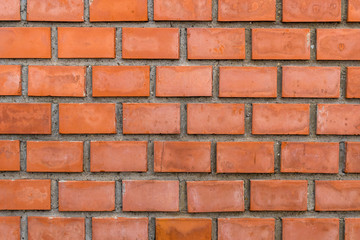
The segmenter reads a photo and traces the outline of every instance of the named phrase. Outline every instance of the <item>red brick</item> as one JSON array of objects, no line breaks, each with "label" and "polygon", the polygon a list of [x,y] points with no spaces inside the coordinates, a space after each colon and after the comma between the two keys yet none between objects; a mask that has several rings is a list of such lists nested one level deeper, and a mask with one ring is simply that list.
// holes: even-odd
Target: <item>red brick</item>
[{"label": "red brick", "polygon": [[182,97],[205,96],[212,96],[212,66],[158,66],[156,69],[156,97]]},{"label": "red brick", "polygon": [[331,173],[336,174],[339,170],[339,143],[305,142],[283,142],[281,148],[281,172],[309,173]]},{"label": "red brick", "polygon": [[50,21],[71,22],[84,22],[84,0],[27,0],[27,21]]},{"label": "red brick", "polygon": [[360,135],[360,129],[359,127],[360,123],[360,119],[357,117],[360,113],[360,105],[356,104],[318,104],[317,117],[317,134],[345,135]]},{"label": "red brick", "polygon": [[347,67],[347,73],[346,92],[346,98],[360,98],[360,67]]},{"label": "red brick", "polygon": [[339,240],[339,219],[331,218],[283,218],[282,221],[283,230],[282,236],[284,240],[301,240],[305,239],[312,240]]},{"label": "red brick", "polygon": [[216,164],[217,173],[274,173],[274,142],[218,142],[216,152],[217,156],[217,160]]},{"label": "red brick", "polygon": [[20,142],[17,140],[13,141],[9,140],[4,140],[0,141],[0,171],[20,171]]},{"label": "red brick", "polygon": [[275,240],[275,219],[265,218],[262,219],[258,218],[218,218],[218,240],[231,240],[235,239],[268,240]]},{"label": "red brick", "polygon": [[123,202],[123,211],[132,211],[161,212],[175,212],[179,211],[179,181],[169,181],[147,180],[123,180],[122,192],[123,196],[122,198]]},{"label": "red brick", "polygon": [[149,223],[148,218],[123,218],[125,217],[117,218],[119,217],[111,218],[104,218],[92,217],[92,240],[102,240],[106,239],[110,240],[112,239],[141,240],[148,240],[148,225]]},{"label": "red brick", "polygon": [[265,59],[272,60],[270,59],[289,60],[306,60],[310,59],[310,29],[266,29],[262,28],[260,29],[252,29],[252,59]]},{"label": "red brick", "polygon": [[345,172],[348,173],[360,173],[360,143],[358,142],[347,142],[345,143],[346,149],[346,157]]},{"label": "red brick", "polygon": [[219,80],[219,97],[227,97],[258,98],[276,98],[277,94],[277,67],[220,67]]},{"label": "red brick", "polygon": [[360,204],[358,196],[360,195],[360,181],[354,180],[336,180],[332,181],[315,181],[315,211],[360,211]]},{"label": "red brick", "polygon": [[211,240],[212,226],[212,222],[210,218],[156,218],[156,240],[195,240],[193,239],[200,240]]},{"label": "red brick", "polygon": [[123,133],[126,134],[180,134],[180,104],[176,103],[123,103]]},{"label": "red brick", "polygon": [[0,217],[0,231],[1,233],[0,240],[17,240],[21,239],[20,226],[21,217],[17,216],[9,216],[5,217]]},{"label": "red brick", "polygon": [[218,5],[218,21],[276,21],[276,0],[267,0],[263,1],[253,0],[219,0]]},{"label": "red brick", "polygon": [[341,22],[341,0],[283,0],[283,12],[282,21],[285,22]]},{"label": "red brick", "polygon": [[187,133],[190,134],[244,134],[244,127],[245,123],[244,114],[245,108],[244,104],[226,104],[195,103],[187,105]]},{"label": "red brick", "polygon": [[116,133],[116,119],[115,104],[111,103],[80,103],[78,104],[74,103],[64,103],[59,105],[59,130],[61,134],[109,134]]},{"label": "red brick", "polygon": [[358,0],[348,0],[348,17],[347,21],[350,22],[360,22],[360,1]]},{"label": "red brick", "polygon": [[191,0],[154,0],[154,20],[157,21],[212,21],[212,0],[199,0],[195,1]]},{"label": "red brick", "polygon": [[188,59],[245,59],[245,28],[187,28],[187,53]]},{"label": "red brick", "polygon": [[154,142],[154,171],[157,172],[211,172],[211,142]]},{"label": "red brick", "polygon": [[0,27],[0,58],[51,58],[51,29],[48,27]]},{"label": "red brick", "polygon": [[235,212],[244,211],[244,192],[243,181],[187,181],[187,194],[188,212],[192,213],[199,212]]},{"label": "red brick", "polygon": [[356,240],[360,234],[360,219],[358,218],[345,218],[345,240]]},{"label": "red brick", "polygon": [[28,66],[28,96],[52,96],[81,97],[85,96],[85,81],[86,68],[79,66]]},{"label": "red brick", "polygon": [[27,144],[27,164],[26,164],[28,172],[83,172],[83,142],[71,142],[49,141],[45,142],[35,141],[28,141]]},{"label": "red brick", "polygon": [[85,240],[85,218],[72,218],[50,217],[34,217],[30,216],[28,219],[28,240],[51,239],[65,239],[63,240],[72,239]]},{"label": "red brick", "polygon": [[61,181],[58,183],[59,193],[59,211],[113,211],[115,208],[115,181]]},{"label": "red brick", "polygon": [[100,141],[98,142],[91,142],[90,147],[90,168],[91,172],[147,172],[147,142],[143,141],[136,142],[134,141]]},{"label": "red brick", "polygon": [[0,103],[0,134],[51,134],[51,103]]},{"label": "red brick", "polygon": [[90,22],[99,22],[106,21],[110,22],[117,21],[148,21],[148,11],[147,0],[116,0],[118,1],[110,0],[94,0],[90,2]]},{"label": "red brick", "polygon": [[21,94],[22,87],[21,80],[21,66],[19,65],[0,65],[0,95],[8,95],[20,96]]},{"label": "red brick", "polygon": [[317,55],[317,60],[360,60],[360,29],[317,29]]},{"label": "red brick", "polygon": [[125,59],[179,59],[179,28],[122,28],[122,57]]},{"label": "red brick", "polygon": [[297,98],[339,98],[340,94],[340,77],[341,71],[340,67],[298,67],[292,66],[290,67],[283,67],[282,90],[282,97]]},{"label": "red brick", "polygon": [[286,134],[301,135],[309,135],[310,108],[309,104],[259,104],[255,103],[253,106],[253,117],[252,134],[281,134],[288,135]]},{"label": "red brick", "polygon": [[1,1],[0,2],[0,21],[19,21],[21,20],[20,11],[20,0],[3,0]]},{"label": "red brick", "polygon": [[51,210],[51,180],[40,180],[18,179],[6,180],[2,179],[0,182],[0,210]]},{"label": "red brick", "polygon": [[94,97],[145,97],[150,95],[150,66],[92,66],[92,93]]},{"label": "red brick", "polygon": [[251,180],[250,195],[250,210],[253,211],[307,211],[307,180]]},{"label": "red brick", "polygon": [[115,28],[102,27],[58,27],[58,57],[61,58],[115,58],[116,53],[115,52]]}]

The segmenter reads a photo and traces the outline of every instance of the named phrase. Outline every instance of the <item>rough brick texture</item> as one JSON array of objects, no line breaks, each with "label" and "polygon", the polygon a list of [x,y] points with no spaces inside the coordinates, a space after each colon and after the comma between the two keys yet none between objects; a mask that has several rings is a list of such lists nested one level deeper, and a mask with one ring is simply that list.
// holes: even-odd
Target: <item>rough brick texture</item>
[{"label": "rough brick texture", "polygon": [[0,240],[111,240],[116,239],[141,240],[360,240],[360,45],[360,0],[0,0]]}]

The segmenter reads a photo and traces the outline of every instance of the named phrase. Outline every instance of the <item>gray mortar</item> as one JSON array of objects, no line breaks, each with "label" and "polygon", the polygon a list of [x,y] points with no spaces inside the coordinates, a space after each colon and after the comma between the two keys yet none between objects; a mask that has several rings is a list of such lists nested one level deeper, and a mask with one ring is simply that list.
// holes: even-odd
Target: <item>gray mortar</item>
[{"label": "gray mortar", "polygon": [[[321,103],[335,103],[360,104],[360,99],[345,99],[346,83],[346,66],[360,66],[360,61],[316,61],[316,28],[360,28],[360,23],[347,23],[347,0],[342,0],[342,21],[338,23],[281,23],[282,7],[281,0],[276,0],[277,12],[275,22],[217,22],[217,0],[213,0],[212,21],[208,22],[153,22],[153,0],[148,0],[148,22],[98,22],[89,24],[89,0],[85,0],[84,19],[83,23],[49,22],[26,22],[26,0],[21,0],[21,22],[1,22],[0,27],[52,27],[52,59],[0,59],[0,65],[22,65],[22,96],[0,96],[0,102],[52,103],[52,135],[0,135],[0,140],[21,140],[21,172],[1,172],[1,179],[52,179],[52,211],[0,211],[0,216],[22,216],[21,225],[21,239],[27,239],[27,216],[86,217],[86,239],[91,240],[91,217],[149,217],[149,239],[155,239],[155,217],[178,217],[211,218],[213,223],[212,230],[212,238],[217,240],[217,218],[232,217],[251,217],[276,218],[275,233],[275,240],[280,240],[282,236],[282,227],[281,218],[288,217],[309,217],[328,218],[332,217],[340,219],[340,240],[344,239],[344,217],[360,217],[359,212],[314,212],[314,180],[330,180],[351,179],[360,180],[360,174],[344,174],[345,154],[345,141],[358,141],[358,136],[316,136],[316,104]],[[341,84],[340,99],[287,99],[281,97],[282,66],[341,66]],[[186,37],[186,30],[193,27],[200,27],[211,28],[215,27],[238,28],[246,28],[246,60],[187,60]],[[274,141],[275,161],[275,174],[216,174],[216,143],[222,141]],[[126,60],[121,58],[121,27],[172,27],[180,29],[180,58],[176,60]],[[137,179],[180,180],[180,211],[176,213],[122,212],[121,186],[122,180]],[[249,212],[250,179],[303,179],[308,180],[308,212]],[[303,61],[291,60],[251,60],[251,32],[252,28],[311,28],[311,59]],[[278,68],[278,97],[273,99],[258,98],[254,99],[246,98],[218,98],[218,86],[219,66],[274,66]],[[150,86],[151,92],[150,97],[92,98],[91,69],[92,65],[151,65]],[[280,147],[282,141],[319,142],[340,142],[340,166],[338,174],[302,174],[280,173]],[[122,103],[128,102],[181,103],[181,133],[177,135],[122,135]],[[187,213],[186,193],[186,182],[196,180],[244,180],[245,212],[218,213]],[[208,103],[245,103],[245,135],[188,135],[186,131],[186,104],[195,102]],[[116,27],[116,59],[57,59],[57,27]],[[86,66],[86,88],[87,96],[83,98],[59,97],[27,97],[27,74],[29,65],[67,65]],[[84,173],[26,173],[26,142],[35,140],[84,141]],[[252,119],[252,103],[305,103],[310,104],[310,135],[306,136],[282,135],[252,135],[251,131]],[[116,140],[129,141],[148,141],[148,173],[90,173],[90,142],[94,140],[112,141]],[[156,76],[155,67],[163,65],[167,66],[178,65],[213,65],[213,97],[161,98],[155,98],[155,80]],[[109,135],[59,135],[58,117],[59,103],[85,103],[83,102],[104,103],[116,103],[117,134]],[[153,141],[211,141],[211,173],[154,173],[153,164]],[[112,212],[58,212],[58,206],[58,180],[85,180],[116,181],[116,209]]]}]

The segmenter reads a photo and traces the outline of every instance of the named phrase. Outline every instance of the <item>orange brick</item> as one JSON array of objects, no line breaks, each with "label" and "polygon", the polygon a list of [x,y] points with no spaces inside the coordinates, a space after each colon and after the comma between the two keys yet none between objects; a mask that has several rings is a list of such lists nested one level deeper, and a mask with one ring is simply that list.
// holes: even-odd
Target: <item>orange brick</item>
[{"label": "orange brick", "polygon": [[61,181],[58,183],[59,193],[59,211],[113,211],[115,208],[115,181]]},{"label": "orange brick", "polygon": [[85,218],[73,218],[75,217],[70,218],[50,217],[34,217],[30,216],[28,219],[28,240],[51,239],[85,239]]},{"label": "orange brick", "polygon": [[310,108],[309,104],[259,104],[255,103],[253,106],[253,117],[252,134],[282,134],[305,135],[309,135],[310,112]]},{"label": "orange brick", "polygon": [[317,55],[317,60],[360,60],[360,29],[317,29]]},{"label": "orange brick", "polygon": [[116,133],[116,117],[115,104],[111,103],[78,103],[80,104],[72,103],[64,103],[59,105],[59,130],[61,134],[111,134]]},{"label": "orange brick", "polygon": [[282,21],[285,22],[341,22],[341,0],[283,0],[283,6],[282,4],[283,12]]},{"label": "orange brick", "polygon": [[358,218],[345,218],[345,240],[356,240],[360,234],[360,219]]},{"label": "orange brick", "polygon": [[84,0],[27,0],[27,21],[50,21],[71,22],[80,22],[84,21]]},{"label": "orange brick", "polygon": [[17,240],[21,239],[20,226],[21,217],[17,216],[8,216],[6,217],[0,217],[0,230],[1,234],[0,239],[3,240]]},{"label": "orange brick", "polygon": [[156,97],[183,97],[206,96],[212,96],[212,66],[158,66],[156,69]]},{"label": "orange brick", "polygon": [[51,210],[51,180],[40,180],[18,179],[6,180],[2,179],[0,182],[0,196],[2,196],[0,199],[0,210]]},{"label": "orange brick", "polygon": [[79,66],[28,66],[28,96],[50,96],[85,97],[85,80],[86,68]]},{"label": "orange brick", "polygon": [[125,217],[117,218],[119,217],[111,218],[106,218],[92,217],[92,240],[115,239],[138,240],[142,239],[147,240],[148,238],[148,225],[149,223],[148,218],[123,218]]},{"label": "orange brick", "polygon": [[21,20],[20,11],[20,0],[3,0],[1,1],[0,2],[0,21],[19,21]]},{"label": "orange brick", "polygon": [[256,218],[218,218],[218,240],[227,240],[240,239],[263,240],[275,240],[275,219],[263,218],[264,219]]},{"label": "orange brick", "polygon": [[134,212],[138,211],[155,212],[175,212],[179,211],[179,181],[169,181],[147,180],[123,180],[122,193],[123,207],[123,211],[130,211]]},{"label": "orange brick", "polygon": [[219,97],[231,97],[254,98],[276,98],[277,94],[277,67],[220,67],[219,78]]},{"label": "orange brick", "polygon": [[347,67],[347,73],[346,92],[346,98],[360,98],[360,67]]},{"label": "orange brick", "polygon": [[244,211],[244,192],[243,181],[187,181],[187,194],[188,212],[192,213],[207,212],[237,212]]},{"label": "orange brick", "polygon": [[0,134],[51,134],[51,103],[0,103]]},{"label": "orange brick", "polygon": [[187,133],[190,134],[244,134],[244,128],[245,123],[244,114],[245,107],[244,104],[220,104],[195,103],[187,105]]},{"label": "orange brick", "polygon": [[336,174],[339,170],[339,143],[306,142],[283,142],[281,146],[281,172],[311,173],[331,173]]},{"label": "orange brick", "polygon": [[332,181],[315,181],[315,211],[360,211],[360,204],[358,196],[360,195],[360,181],[354,180],[336,180]]},{"label": "orange brick", "polygon": [[147,172],[147,142],[143,141],[139,142],[131,141],[133,142],[125,141],[100,141],[98,142],[91,142],[90,147],[90,166],[91,172]]},{"label": "orange brick", "polygon": [[179,59],[179,28],[122,28],[122,57],[125,59]]},{"label": "orange brick", "polygon": [[250,210],[253,211],[307,211],[307,180],[251,180],[250,191]]},{"label": "orange brick", "polygon": [[20,171],[20,142],[17,140],[13,141],[9,140],[4,140],[0,141],[0,171]]},{"label": "orange brick", "polygon": [[110,22],[117,21],[148,21],[148,11],[147,0],[115,0],[117,1],[111,0],[91,0],[90,3],[90,22],[101,22],[106,21]]},{"label": "orange brick", "polygon": [[348,0],[348,17],[347,21],[350,22],[360,22],[360,1],[358,0]]},{"label": "orange brick", "polygon": [[94,97],[145,97],[150,95],[150,66],[92,66],[92,93]]},{"label": "orange brick", "polygon": [[58,57],[61,58],[115,58],[116,53],[115,52],[115,28],[111,28],[105,27],[106,28],[94,27],[58,27]]},{"label": "orange brick", "polygon": [[210,158],[211,150],[211,142],[154,142],[154,171],[157,172],[211,172],[211,156]]},{"label": "orange brick", "polygon": [[123,133],[126,134],[180,134],[180,104],[176,103],[123,103]]},{"label": "orange brick", "polygon": [[299,98],[339,98],[340,94],[340,77],[341,71],[340,67],[292,67],[283,67],[282,90],[282,97]]},{"label": "orange brick", "polygon": [[267,0],[263,1],[253,0],[218,0],[218,21],[276,21],[276,0]]},{"label": "orange brick", "polygon": [[20,96],[22,88],[21,83],[21,66],[19,65],[0,65],[0,95],[9,95]]},{"label": "orange brick", "polygon": [[212,222],[210,218],[156,218],[156,240],[170,240],[168,239],[175,240],[210,240],[212,231]]},{"label": "orange brick", "polygon": [[345,143],[346,149],[346,157],[345,172],[348,173],[360,173],[360,143],[358,142],[347,142]]},{"label": "orange brick", "polygon": [[270,59],[278,60],[306,60],[310,59],[310,29],[266,29],[262,28],[260,29],[252,29],[252,59],[265,59],[272,60]]},{"label": "orange brick", "polygon": [[245,32],[244,28],[187,28],[187,53],[188,59],[245,59]]},{"label": "orange brick", "polygon": [[83,172],[83,142],[69,142],[49,141],[45,142],[35,141],[27,141],[27,171],[30,172]]},{"label": "orange brick", "polygon": [[0,27],[0,58],[51,58],[51,29],[48,27]]},{"label": "orange brick", "polygon": [[339,240],[339,219],[331,218],[283,218],[282,221],[283,230],[282,232],[282,236],[284,240],[301,240],[305,239],[312,240],[324,239],[329,240]]},{"label": "orange brick", "polygon": [[218,142],[217,145],[216,156],[217,160],[216,164],[217,173],[274,173],[274,142]]},{"label": "orange brick", "polygon": [[195,1],[191,0],[154,0],[154,20],[157,21],[212,21],[212,0],[199,0]]},{"label": "orange brick", "polygon": [[360,105],[356,104],[318,104],[317,117],[317,134],[346,135],[360,135],[360,130],[359,128],[360,120],[358,117],[360,113]]}]

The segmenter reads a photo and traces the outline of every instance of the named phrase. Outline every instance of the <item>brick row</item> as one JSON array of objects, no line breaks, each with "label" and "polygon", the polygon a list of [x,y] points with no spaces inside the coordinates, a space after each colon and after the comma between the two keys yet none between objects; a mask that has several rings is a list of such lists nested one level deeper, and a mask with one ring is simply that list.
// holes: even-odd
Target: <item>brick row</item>
[{"label": "brick row", "polygon": [[[122,211],[127,212],[179,212],[179,181],[171,180],[122,180]],[[243,180],[231,181],[218,181],[211,180],[207,181],[186,181],[187,211],[191,213],[226,212],[241,212],[245,211],[244,198],[244,184]],[[307,211],[308,180],[250,180],[250,211]],[[58,203],[60,212],[77,211],[102,211],[106,212],[115,210],[115,181],[68,181],[60,180],[58,184]],[[20,179],[16,180],[0,180],[0,210],[51,210],[51,180],[44,180]],[[315,211],[360,211],[360,204],[357,196],[360,194],[360,180],[315,180]]]},{"label": "brick row", "polygon": [[[310,29],[301,29],[260,28],[252,30],[252,60],[310,60]],[[58,39],[58,58],[116,58],[116,28],[106,27],[57,27]],[[188,28],[187,33],[187,56],[188,60],[197,59],[239,59],[245,59],[245,28]],[[180,59],[180,33],[178,28],[122,28],[122,58],[127,59]],[[0,58],[52,58],[51,41],[51,30],[47,27],[1,27],[0,32]],[[316,35],[317,39],[317,60],[360,60],[359,56],[360,48],[358,48],[360,29],[317,29]]]},{"label": "brick row", "polygon": [[[282,8],[282,22],[341,22],[341,0],[324,0],[320,1],[308,0],[284,0]],[[217,19],[224,22],[239,21],[276,21],[276,0],[271,0],[262,1],[250,0],[240,1],[236,0],[218,0]],[[27,0],[27,21],[39,21],[84,22],[84,0],[69,0],[65,1],[57,0]],[[90,2],[90,22],[97,22],[138,21],[148,21],[148,8],[146,0],[123,0],[119,1],[114,4],[111,0],[94,0]],[[190,1],[172,0],[155,0],[153,8],[155,21],[212,21],[212,2],[209,0]],[[1,2],[0,21],[20,21],[20,0],[6,0]],[[348,0],[348,15],[347,20],[350,22],[360,22],[360,15],[358,9],[360,5],[359,1],[355,0]],[[48,11],[49,7],[55,10]]]}]

